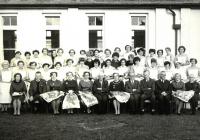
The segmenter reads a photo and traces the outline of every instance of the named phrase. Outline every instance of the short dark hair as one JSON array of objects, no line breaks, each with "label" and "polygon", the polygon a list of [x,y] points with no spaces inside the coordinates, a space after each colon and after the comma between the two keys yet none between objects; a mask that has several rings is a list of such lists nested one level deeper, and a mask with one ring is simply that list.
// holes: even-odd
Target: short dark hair
[{"label": "short dark hair", "polygon": [[91,74],[89,73],[91,72],[85,71],[83,74],[84,77],[86,73],[88,73],[90,77]]},{"label": "short dark hair", "polygon": [[81,57],[81,59],[80,57],[78,63],[82,62],[81,61],[85,62],[85,59]]},{"label": "short dark hair", "polygon": [[20,51],[16,51],[15,54],[16,56],[16,54],[20,54],[21,56],[21,52]]},{"label": "short dark hair", "polygon": [[164,66],[168,65],[171,66],[171,63],[169,61],[165,61],[164,64]]},{"label": "short dark hair", "polygon": [[21,73],[15,73],[14,76],[14,81],[16,81],[16,76],[19,75],[20,77],[20,81],[22,81],[22,77]]},{"label": "short dark hair", "polygon": [[157,63],[157,60],[154,58],[152,58],[151,61],[151,63]]},{"label": "short dark hair", "polygon": [[105,48],[104,53],[107,51],[109,51],[111,55],[111,50],[110,49],[106,49]]},{"label": "short dark hair", "polygon": [[131,47],[130,48],[132,51],[132,47],[130,45],[126,45],[125,48],[126,51],[127,47]]},{"label": "short dark hair", "polygon": [[26,56],[27,55],[31,55],[31,53],[27,51],[23,54]]},{"label": "short dark hair", "polygon": [[141,50],[144,54],[145,52],[144,48],[141,48],[137,50],[137,52],[138,54]]},{"label": "short dark hair", "polygon": [[163,51],[164,50],[160,49],[158,51],[157,49],[157,54],[160,52],[162,52],[163,55]]},{"label": "short dark hair", "polygon": [[126,60],[127,59],[123,58],[120,60],[120,64],[123,62],[121,61],[125,61],[126,64]]},{"label": "short dark hair", "polygon": [[185,46],[179,46],[178,51],[180,52],[181,47],[183,50],[184,48],[184,53],[186,50]]},{"label": "short dark hair", "polygon": [[70,53],[73,51],[75,55],[75,50],[74,49],[70,49],[69,52]]},{"label": "short dark hair", "polygon": [[155,55],[156,50],[154,49],[149,49],[149,53],[153,52]]},{"label": "short dark hair", "polygon": [[57,62],[53,65],[56,66],[59,64],[61,66],[63,65],[59,62]]},{"label": "short dark hair", "polygon": [[37,67],[37,63],[34,61],[33,61],[29,63],[29,67],[30,66],[33,64],[35,64]]},{"label": "short dark hair", "polygon": [[23,63],[23,65],[25,65],[24,61],[21,60],[17,62],[17,65],[19,65],[19,63]]},{"label": "short dark hair", "polygon": [[115,56],[119,58],[119,53],[115,52],[112,54],[112,57],[116,57]]},{"label": "short dark hair", "polygon": [[50,78],[55,72],[57,78],[58,73],[54,71],[50,73]]},{"label": "short dark hair", "polygon": [[44,48],[43,47],[42,52],[45,50],[48,52],[48,48]]},{"label": "short dark hair", "polygon": [[133,60],[134,66],[136,63],[136,61],[139,61],[139,63],[141,59],[139,57],[135,57]]},{"label": "short dark hair", "polygon": [[196,58],[192,58],[191,57],[190,62],[194,60],[195,60],[195,64],[199,63],[198,62]]},{"label": "short dark hair", "polygon": [[93,65],[94,63],[98,63],[99,66],[100,64],[100,60],[98,59],[94,59],[93,61]]},{"label": "short dark hair", "polygon": [[83,52],[86,54],[86,51],[84,50],[80,50],[80,55],[82,51]]},{"label": "short dark hair", "polygon": [[66,63],[69,63],[67,62],[72,61],[72,63],[74,63],[73,59],[67,59]]},{"label": "short dark hair", "polygon": [[57,50],[57,54],[61,49],[62,53],[65,51],[61,48],[58,48]]},{"label": "short dark hair", "polygon": [[39,50],[33,50],[32,53],[33,55],[36,51],[39,55]]},{"label": "short dark hair", "polygon": [[47,64],[49,68],[50,64],[46,63],[45,62],[42,66],[43,69]]}]

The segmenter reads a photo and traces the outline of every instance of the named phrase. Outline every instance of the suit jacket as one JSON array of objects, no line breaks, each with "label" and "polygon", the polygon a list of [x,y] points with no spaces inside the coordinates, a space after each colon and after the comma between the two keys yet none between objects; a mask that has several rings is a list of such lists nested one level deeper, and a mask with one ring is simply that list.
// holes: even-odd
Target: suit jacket
[{"label": "suit jacket", "polygon": [[149,78],[149,80],[147,83],[146,79],[141,80],[140,82],[140,86],[141,94],[154,94],[155,88],[155,81],[153,79]]},{"label": "suit jacket", "polygon": [[[136,94],[140,93],[140,88],[139,81],[135,80],[134,79],[134,83],[133,83],[129,80],[130,81],[126,81],[125,86],[125,91],[129,93],[138,93]],[[133,92],[133,89],[135,89],[137,90]]]},{"label": "suit jacket", "polygon": [[[99,94],[104,93],[108,94],[109,90],[108,81],[107,80],[103,80],[102,85],[101,84],[99,80],[95,80],[93,86],[93,90],[94,94]],[[97,88],[102,88],[102,90],[98,90]]]},{"label": "suit jacket", "polygon": [[45,92],[47,92],[47,85],[45,80],[41,79],[39,83],[39,94],[37,91],[37,84],[36,80],[32,80],[30,84],[30,87],[29,92],[30,96],[33,96],[41,94]]},{"label": "suit jacket", "polygon": [[187,82],[185,85],[186,92],[187,91],[191,90],[195,91],[195,94],[199,94],[200,90],[200,86],[198,82],[194,82],[194,83]]},{"label": "suit jacket", "polygon": [[160,79],[156,81],[155,84],[155,94],[158,95],[159,95],[163,92],[165,92],[169,95],[171,95],[172,91],[172,88],[169,80],[165,80],[164,82],[164,84]]}]

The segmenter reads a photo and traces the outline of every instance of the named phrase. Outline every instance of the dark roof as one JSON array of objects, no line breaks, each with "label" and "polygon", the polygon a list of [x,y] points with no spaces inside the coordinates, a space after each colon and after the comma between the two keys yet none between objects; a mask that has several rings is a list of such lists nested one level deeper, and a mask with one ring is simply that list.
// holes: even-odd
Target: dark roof
[{"label": "dark roof", "polygon": [[107,7],[111,6],[112,7],[134,6],[135,7],[141,6],[148,7],[164,7],[169,6],[188,7],[199,7],[200,5],[200,0],[0,0],[0,7],[2,8],[6,8],[27,7],[31,8],[36,7],[88,7],[88,6],[92,8],[93,6],[96,7],[103,7],[103,6]]}]

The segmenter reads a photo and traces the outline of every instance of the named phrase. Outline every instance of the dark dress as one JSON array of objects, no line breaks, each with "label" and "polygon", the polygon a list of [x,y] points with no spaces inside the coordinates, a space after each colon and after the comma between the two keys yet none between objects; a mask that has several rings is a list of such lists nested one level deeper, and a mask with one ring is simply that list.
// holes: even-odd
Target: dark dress
[{"label": "dark dress", "polygon": [[[125,86],[125,88],[126,92],[130,93],[130,98],[128,102],[128,106],[129,106],[130,113],[136,113],[134,112],[138,111],[139,107],[139,103],[140,93],[139,81],[135,80],[133,81],[135,82],[133,82],[129,80],[130,81],[126,81]],[[136,89],[134,92],[133,89]]]},{"label": "dark dress", "polygon": [[61,88],[62,84],[60,80],[54,80],[56,81],[50,80],[48,80],[47,83],[47,91],[55,91],[53,90],[61,91]]},{"label": "dark dress", "polygon": [[17,81],[12,81],[10,88],[10,93],[12,97],[12,100],[18,99],[22,100],[20,101],[23,102],[25,98],[25,95],[16,96],[12,96],[14,92],[22,92],[26,94],[27,90],[26,85],[24,81],[16,82]]},{"label": "dark dress", "polygon": [[78,94],[78,85],[76,80],[65,80],[62,85],[62,91],[64,92],[68,92],[69,90],[73,90],[75,94]]},{"label": "dark dress", "polygon": [[[107,111],[108,95],[109,89],[108,82],[107,80],[103,80],[101,83],[99,80],[95,80],[93,86],[93,93],[97,99],[99,103],[98,106],[98,113],[106,113]],[[97,89],[99,88],[103,88],[101,90]]]}]

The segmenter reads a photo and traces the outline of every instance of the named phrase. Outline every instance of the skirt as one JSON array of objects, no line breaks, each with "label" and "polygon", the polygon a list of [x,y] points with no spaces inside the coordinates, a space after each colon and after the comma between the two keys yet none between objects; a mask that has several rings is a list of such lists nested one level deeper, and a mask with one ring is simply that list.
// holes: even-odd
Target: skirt
[{"label": "skirt", "polygon": [[126,92],[122,92],[114,91],[115,92],[111,92],[112,96],[118,101],[121,103],[124,103],[128,102],[129,98],[130,98],[130,94]]},{"label": "skirt", "polygon": [[65,97],[64,98],[62,105],[62,109],[67,109],[80,108],[80,102],[77,95],[74,93],[67,93]]},{"label": "skirt", "polygon": [[52,102],[52,101],[57,99],[65,95],[63,94],[65,93],[60,92],[55,90],[56,91],[52,91],[46,92],[42,94],[39,95],[48,103]]},{"label": "skirt", "polygon": [[92,106],[98,104],[98,101],[96,97],[90,92],[87,92],[83,91],[85,92],[79,91],[79,96],[80,94],[81,99],[87,107],[91,107]]},{"label": "skirt", "polygon": [[10,90],[10,87],[11,83],[4,82],[0,82],[0,104],[7,104],[11,103],[12,98],[11,97],[10,92],[9,94]]}]

